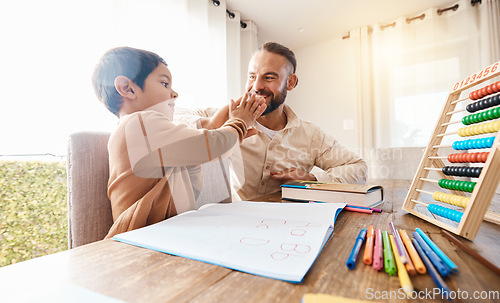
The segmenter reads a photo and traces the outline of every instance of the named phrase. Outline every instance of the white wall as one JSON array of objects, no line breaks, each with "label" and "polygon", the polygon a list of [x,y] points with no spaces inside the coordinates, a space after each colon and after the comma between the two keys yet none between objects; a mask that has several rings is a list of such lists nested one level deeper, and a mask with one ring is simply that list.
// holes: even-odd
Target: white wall
[{"label": "white wall", "polygon": [[297,59],[297,73],[299,80],[297,87],[288,93],[286,101],[301,118],[312,121],[329,134],[335,137],[342,145],[359,152],[357,121],[357,116],[355,70],[355,58],[350,51],[349,40],[338,39],[300,49],[294,49]]},{"label": "white wall", "polygon": [[[297,58],[297,74],[299,78],[299,83],[295,89],[288,93],[287,103],[301,118],[312,121],[323,129],[327,133],[334,137],[343,145],[359,153],[358,117],[356,81],[356,60],[352,50],[353,41],[337,39],[297,50],[293,50]],[[369,164],[369,179],[385,179],[389,178],[412,179],[422,156],[422,146],[412,148],[393,148],[365,151],[365,159]]]}]

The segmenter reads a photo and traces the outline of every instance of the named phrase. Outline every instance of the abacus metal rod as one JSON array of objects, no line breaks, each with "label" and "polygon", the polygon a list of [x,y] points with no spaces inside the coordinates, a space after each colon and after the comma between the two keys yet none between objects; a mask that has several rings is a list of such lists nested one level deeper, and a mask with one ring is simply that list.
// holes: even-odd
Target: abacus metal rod
[{"label": "abacus metal rod", "polygon": [[424,167],[425,170],[436,171],[442,171],[442,169],[438,168],[434,168]]},{"label": "abacus metal rod", "polygon": [[435,145],[431,147],[433,148],[437,148],[448,147],[452,147],[452,145]]},{"label": "abacus metal rod", "polygon": [[422,202],[417,200],[411,199],[412,202],[425,206],[428,206],[429,204]]},{"label": "abacus metal rod", "polygon": [[424,193],[432,195],[434,194],[431,192],[426,191],[419,189],[414,189],[417,191],[421,193]]},{"label": "abacus metal rod", "polygon": [[451,104],[455,104],[459,102],[466,101],[464,100],[469,100],[469,97],[464,97],[466,98],[459,99],[451,102]]},{"label": "abacus metal rod", "polygon": [[455,135],[458,133],[456,132],[449,132],[451,133],[438,134],[437,137],[442,137],[450,135]]},{"label": "abacus metal rod", "polygon": [[456,121],[452,121],[445,123],[441,124],[441,126],[445,126],[455,124],[462,123],[462,121],[460,120]]},{"label": "abacus metal rod", "polygon": [[447,157],[437,156],[429,156],[428,159],[447,159]]},{"label": "abacus metal rod", "polygon": [[439,181],[430,179],[422,178],[419,179],[423,181],[430,182],[439,183]]},{"label": "abacus metal rod", "polygon": [[447,116],[452,115],[456,113],[463,112],[466,110],[464,109],[459,109],[461,110],[457,110],[446,113]]}]

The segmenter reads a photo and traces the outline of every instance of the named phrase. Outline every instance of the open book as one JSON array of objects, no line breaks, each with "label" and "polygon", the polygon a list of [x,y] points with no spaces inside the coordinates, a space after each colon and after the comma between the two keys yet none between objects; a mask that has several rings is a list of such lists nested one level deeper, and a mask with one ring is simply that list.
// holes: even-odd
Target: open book
[{"label": "open book", "polygon": [[247,202],[243,201],[225,204],[209,204],[202,206],[199,210],[186,212],[153,225],[117,235],[112,239],[130,244],[171,254],[222,266],[236,270],[266,277],[297,283],[301,282],[331,235],[337,214],[343,209],[345,203],[285,203]]}]

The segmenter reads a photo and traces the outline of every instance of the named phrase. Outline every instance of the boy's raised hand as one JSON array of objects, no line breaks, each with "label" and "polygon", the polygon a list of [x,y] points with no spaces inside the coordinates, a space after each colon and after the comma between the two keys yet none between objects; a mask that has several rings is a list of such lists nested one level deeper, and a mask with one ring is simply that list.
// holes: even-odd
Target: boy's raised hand
[{"label": "boy's raised hand", "polygon": [[[239,118],[243,120],[250,127],[256,119],[260,117],[267,107],[265,103],[265,99],[262,97],[255,97],[255,95],[251,95],[247,92],[241,97],[237,101],[231,100],[229,107],[229,118]],[[257,133],[255,129],[249,127],[246,137],[248,137]]]}]

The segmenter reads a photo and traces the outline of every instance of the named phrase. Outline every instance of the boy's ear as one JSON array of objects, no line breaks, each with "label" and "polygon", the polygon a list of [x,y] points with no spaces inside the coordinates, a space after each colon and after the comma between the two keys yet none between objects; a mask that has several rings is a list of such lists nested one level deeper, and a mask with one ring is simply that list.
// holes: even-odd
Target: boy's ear
[{"label": "boy's ear", "polygon": [[130,99],[134,99],[135,97],[135,93],[133,87],[133,82],[128,78],[124,76],[120,76],[116,77],[114,82],[115,88],[119,94],[123,97]]}]

